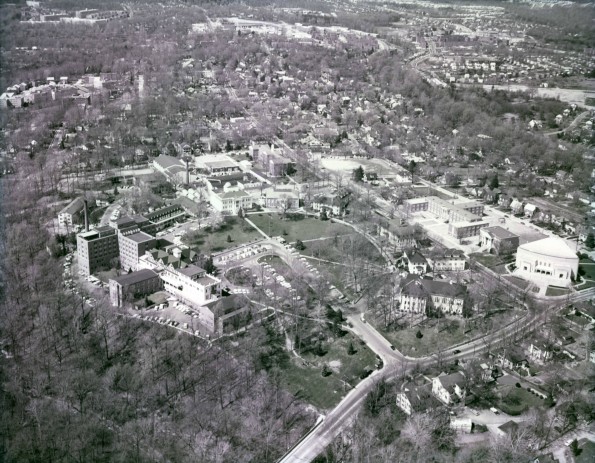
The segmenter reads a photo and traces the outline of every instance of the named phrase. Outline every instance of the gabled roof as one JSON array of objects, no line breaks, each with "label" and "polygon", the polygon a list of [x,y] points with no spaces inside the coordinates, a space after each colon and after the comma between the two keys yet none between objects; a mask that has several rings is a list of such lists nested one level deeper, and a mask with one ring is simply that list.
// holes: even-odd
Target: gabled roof
[{"label": "gabled roof", "polygon": [[67,213],[72,215],[73,214],[80,212],[84,207],[84,203],[82,199],[83,198],[77,197],[59,212],[60,214]]},{"label": "gabled roof", "polygon": [[441,384],[447,391],[451,392],[454,388],[456,386],[462,387],[464,384],[466,379],[464,375],[460,372],[456,372],[448,375],[442,375],[437,378]]},{"label": "gabled roof", "polygon": [[414,251],[407,255],[407,257],[410,263],[416,265],[420,265],[427,264],[427,260],[421,253]]}]

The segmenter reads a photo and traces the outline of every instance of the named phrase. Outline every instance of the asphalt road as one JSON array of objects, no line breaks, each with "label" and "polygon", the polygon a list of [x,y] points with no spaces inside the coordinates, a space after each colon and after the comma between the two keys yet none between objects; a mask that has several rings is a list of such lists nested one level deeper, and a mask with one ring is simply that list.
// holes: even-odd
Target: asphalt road
[{"label": "asphalt road", "polygon": [[[565,306],[567,301],[563,303],[550,305],[536,313],[529,313],[491,334],[455,347],[458,353],[454,353],[454,346],[447,351],[427,357],[417,358],[406,357],[399,352],[392,350],[387,340],[371,326],[361,320],[358,314],[348,315],[347,320],[352,323],[354,332],[360,336],[375,353],[383,359],[384,369],[375,372],[369,377],[358,384],[320,423],[281,459],[280,463],[310,462],[326,448],[354,419],[366,396],[381,378],[389,378],[397,373],[404,373],[416,365],[426,366],[440,361],[445,362],[456,359],[460,360],[474,358],[500,342],[521,337],[538,327],[547,318],[548,314]],[[584,294],[573,294],[568,302],[584,300],[595,295],[595,287]]]}]

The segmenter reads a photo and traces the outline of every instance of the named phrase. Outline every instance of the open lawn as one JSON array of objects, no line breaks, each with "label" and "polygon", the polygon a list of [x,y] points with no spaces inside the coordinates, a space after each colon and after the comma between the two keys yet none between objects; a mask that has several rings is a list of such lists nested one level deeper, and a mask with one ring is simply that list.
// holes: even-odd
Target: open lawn
[{"label": "open lawn", "polygon": [[216,252],[250,242],[262,239],[262,235],[251,226],[238,217],[225,217],[222,223],[214,227],[208,227],[195,232],[190,232],[184,237],[184,242],[191,246],[198,246],[202,252]]},{"label": "open lawn", "polygon": [[[437,320],[426,320],[422,324],[399,330],[388,330],[379,324],[374,324],[377,329],[395,346],[397,350],[406,355],[413,357],[422,357],[437,352],[445,350],[455,345],[468,340],[473,332],[465,334],[464,323],[454,320],[441,319],[439,323]],[[421,339],[416,336],[419,330],[422,335]]]},{"label": "open lawn", "polygon": [[530,283],[529,281],[513,276],[505,276],[502,278],[504,278],[523,290],[526,290]]},{"label": "open lawn", "polygon": [[337,235],[353,234],[357,232],[349,227],[327,220],[323,221],[313,217],[309,217],[301,214],[288,214],[284,220],[280,214],[270,213],[249,214],[248,218],[265,233],[270,236],[283,236],[289,242],[294,242],[299,239],[303,241],[325,237],[333,237]]},{"label": "open lawn", "polygon": [[544,404],[544,400],[525,389],[516,387],[516,385],[507,385],[499,388],[499,392],[501,397],[498,406],[503,412],[513,416],[517,416],[525,412],[526,410],[541,406]]},{"label": "open lawn", "polygon": [[584,279],[591,280],[595,280],[595,263],[582,263],[582,261],[579,265],[579,275],[581,275]]},{"label": "open lawn", "polygon": [[473,253],[468,256],[472,259],[474,259],[481,264],[488,268],[493,269],[505,263],[505,261],[499,256],[490,254],[478,253]]},{"label": "open lawn", "polygon": [[581,439],[579,442],[579,448],[581,451],[579,455],[575,459],[575,463],[592,463],[595,459],[595,443],[590,441],[586,439]]},{"label": "open lawn", "polygon": [[[375,368],[376,358],[374,354],[367,346],[363,345],[355,335],[348,333],[341,337],[336,338],[324,346],[329,349],[325,355],[319,356],[309,352],[301,355],[304,361],[294,357],[290,361],[288,368],[280,371],[287,388],[293,393],[297,393],[312,405],[322,409],[329,409],[335,406],[349,390],[357,384],[366,367]],[[333,372],[326,377],[322,377],[322,371],[325,364]],[[350,342],[354,347],[356,352],[352,355],[348,354]]]},{"label": "open lawn", "polygon": [[565,295],[569,293],[569,289],[565,288],[552,286],[548,286],[546,290],[546,296],[561,296]]}]

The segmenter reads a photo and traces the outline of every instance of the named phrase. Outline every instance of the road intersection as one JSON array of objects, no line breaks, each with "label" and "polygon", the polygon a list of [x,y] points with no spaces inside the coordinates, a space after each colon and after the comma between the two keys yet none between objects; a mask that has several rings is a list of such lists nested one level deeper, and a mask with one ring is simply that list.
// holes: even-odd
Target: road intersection
[{"label": "road intersection", "polygon": [[280,459],[278,463],[299,463],[312,461],[344,430],[352,423],[368,394],[381,379],[389,379],[408,372],[417,366],[426,367],[439,362],[473,359],[489,351],[491,346],[508,341],[514,341],[540,326],[550,314],[565,307],[567,303],[580,301],[594,296],[595,288],[581,293],[576,293],[563,301],[551,303],[538,312],[528,312],[497,331],[456,346],[452,346],[448,351],[418,358],[408,357],[393,349],[388,341],[373,327],[361,319],[361,301],[354,306],[355,312],[346,317],[351,326],[351,330],[363,339],[366,343],[382,360],[384,366],[362,381],[329,413],[296,445],[292,448]]}]

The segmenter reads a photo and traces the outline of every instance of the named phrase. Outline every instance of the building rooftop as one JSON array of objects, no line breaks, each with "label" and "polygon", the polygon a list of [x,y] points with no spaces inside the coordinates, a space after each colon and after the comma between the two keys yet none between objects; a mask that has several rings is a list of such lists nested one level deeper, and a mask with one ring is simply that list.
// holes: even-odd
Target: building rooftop
[{"label": "building rooftop", "polygon": [[491,236],[501,239],[506,239],[518,237],[519,236],[499,226],[494,226],[492,227],[487,227],[482,229],[482,233],[487,233]]},{"label": "building rooftop", "polygon": [[459,385],[459,387],[464,384],[465,380],[465,376],[459,372],[449,374],[445,374],[437,377],[439,380],[443,387],[448,390],[449,389],[456,385]]},{"label": "building rooftop", "polygon": [[135,284],[157,277],[158,275],[156,272],[150,269],[143,269],[138,271],[122,275],[113,279],[114,281],[123,286],[127,286]]},{"label": "building rooftop", "polygon": [[555,257],[567,259],[578,259],[576,254],[566,243],[563,239],[555,237],[550,237],[521,245],[518,249],[528,251],[537,254],[545,255],[551,257]]},{"label": "building rooftop", "polygon": [[154,237],[144,232],[140,231],[129,235],[126,235],[126,239],[127,238],[137,243],[140,243],[150,241],[155,239]]},{"label": "building rooftop", "polygon": [[69,214],[73,214],[77,213],[82,210],[83,210],[84,206],[84,203],[82,199],[83,198],[77,197],[66,206],[58,213],[61,214],[65,213]]},{"label": "building rooftop", "polygon": [[179,269],[179,273],[180,273],[190,278],[197,276],[201,276],[207,273],[206,272],[205,270],[195,265],[191,264],[184,268]]}]

